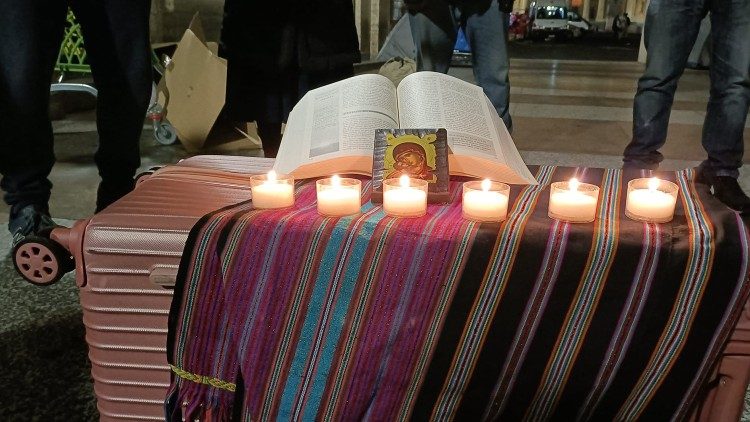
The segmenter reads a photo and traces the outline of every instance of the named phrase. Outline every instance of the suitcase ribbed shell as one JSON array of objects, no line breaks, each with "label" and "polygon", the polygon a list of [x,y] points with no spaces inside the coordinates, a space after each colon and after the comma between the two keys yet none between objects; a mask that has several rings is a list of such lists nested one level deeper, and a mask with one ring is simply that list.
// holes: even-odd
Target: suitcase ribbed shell
[{"label": "suitcase ribbed shell", "polygon": [[84,257],[85,274],[77,274],[82,308],[97,403],[102,420],[163,420],[163,400],[171,377],[166,360],[167,317],[173,290],[154,284],[153,280],[168,279],[176,273],[188,233],[197,220],[208,212],[250,198],[249,175],[269,171],[272,160],[260,158],[201,156],[158,170],[152,175],[142,178],[133,192],[89,220],[87,224],[79,224],[75,230],[83,231],[83,251],[72,251],[75,255]]}]

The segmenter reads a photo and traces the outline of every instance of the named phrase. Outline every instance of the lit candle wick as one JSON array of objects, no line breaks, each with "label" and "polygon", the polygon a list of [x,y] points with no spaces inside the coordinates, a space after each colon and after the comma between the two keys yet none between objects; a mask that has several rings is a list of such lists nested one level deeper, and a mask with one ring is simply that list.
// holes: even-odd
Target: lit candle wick
[{"label": "lit candle wick", "polygon": [[272,170],[268,172],[267,177],[267,182],[270,183],[276,183],[277,179],[277,175],[275,171],[273,170]]},{"label": "lit candle wick", "polygon": [[340,177],[337,175],[333,175],[331,179],[331,185],[334,187],[339,187],[341,186]]},{"label": "lit candle wick", "polygon": [[651,192],[655,192],[658,188],[660,184],[660,180],[658,178],[654,177],[652,177],[648,182],[648,187]]},{"label": "lit candle wick", "polygon": [[569,182],[569,189],[571,192],[575,192],[578,190],[580,183],[577,178],[571,178]]},{"label": "lit candle wick", "polygon": [[402,175],[400,178],[400,186],[405,188],[410,186],[410,181],[408,176],[406,175]]},{"label": "lit candle wick", "polygon": [[491,185],[491,181],[488,179],[484,179],[481,185],[481,187],[484,192],[488,192],[490,189]]}]

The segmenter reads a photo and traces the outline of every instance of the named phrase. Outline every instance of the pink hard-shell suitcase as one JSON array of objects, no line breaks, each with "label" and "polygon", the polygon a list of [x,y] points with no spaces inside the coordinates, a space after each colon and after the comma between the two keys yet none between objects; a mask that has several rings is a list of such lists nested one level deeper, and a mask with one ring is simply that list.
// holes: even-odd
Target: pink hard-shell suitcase
[{"label": "pink hard-shell suitcase", "polygon": [[[203,156],[185,160],[176,165],[166,167],[140,178],[134,191],[102,212],[86,220],[77,221],[71,229],[55,229],[51,235],[52,239],[69,251],[74,256],[78,284],[97,404],[102,420],[163,420],[163,400],[171,377],[166,358],[167,318],[173,290],[164,287],[173,282],[188,233],[197,220],[210,211],[250,198],[248,175],[267,172],[274,161],[262,158]],[[57,278],[57,272],[66,268],[65,257],[47,243],[40,244],[28,243],[18,248],[16,261],[23,276],[36,284],[45,284]]]},{"label": "pink hard-shell suitcase", "polygon": [[[31,282],[44,285],[56,281],[61,274],[74,266],[80,295],[98,410],[102,420],[163,420],[163,402],[170,378],[166,357],[167,319],[172,296],[171,288],[189,231],[200,218],[209,212],[250,198],[249,175],[267,172],[273,163],[271,159],[221,156],[198,156],[157,170],[140,178],[134,191],[102,212],[88,219],[76,222],[72,228],[54,229],[48,239],[30,240],[14,251],[14,260],[22,276]],[[737,421],[741,415],[745,390],[750,380],[750,308],[746,308],[715,371],[713,381],[702,402],[695,410],[692,419],[706,421]]]}]

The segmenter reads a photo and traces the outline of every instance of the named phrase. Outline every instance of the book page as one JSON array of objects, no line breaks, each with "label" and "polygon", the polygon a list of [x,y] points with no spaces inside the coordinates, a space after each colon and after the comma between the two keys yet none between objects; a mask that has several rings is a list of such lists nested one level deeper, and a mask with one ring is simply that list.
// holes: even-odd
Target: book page
[{"label": "book page", "polygon": [[488,98],[484,96],[486,102],[486,106],[492,110],[492,120],[494,128],[498,134],[499,143],[497,144],[500,160],[518,175],[524,179],[530,184],[536,185],[537,181],[528,169],[517,149],[513,140],[504,123],[496,111],[494,107]]},{"label": "book page", "polygon": [[446,128],[448,133],[448,144],[454,154],[479,158],[507,166],[529,183],[536,183],[520,156],[510,135],[495,109],[480,87],[454,77],[434,72],[418,72],[404,78],[397,88],[399,115],[401,128]]},{"label": "book page", "polygon": [[481,88],[453,77],[434,72],[419,72],[410,75],[402,81],[398,88],[399,115],[402,128],[446,128],[448,132],[449,145],[454,153],[474,155],[497,160],[503,160],[502,153],[492,140],[497,136],[492,123],[492,114],[497,114],[493,108],[491,113],[484,102],[485,97]]},{"label": "book page", "polygon": [[275,169],[280,172],[288,173],[297,168],[306,164],[333,159],[345,156],[372,156],[375,129],[398,127],[398,115],[395,88],[388,78],[380,75],[368,74],[357,76],[310,91],[301,99],[290,114],[280,147]]}]

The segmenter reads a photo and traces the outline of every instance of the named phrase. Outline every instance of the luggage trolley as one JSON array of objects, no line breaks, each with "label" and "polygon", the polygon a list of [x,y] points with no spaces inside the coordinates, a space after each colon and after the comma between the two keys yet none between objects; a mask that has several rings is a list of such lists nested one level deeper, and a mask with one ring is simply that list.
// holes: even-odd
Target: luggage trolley
[{"label": "luggage trolley", "polygon": [[[66,26],[63,39],[56,63],[55,68],[59,75],[55,83],[51,84],[50,92],[84,92],[97,98],[98,92],[92,84],[64,82],[67,74],[91,75],[91,69],[87,61],[87,54],[80,25],[76,20],[73,12],[69,10],[66,19]],[[175,130],[164,118],[163,108],[156,102],[156,84],[153,82],[150,106],[146,116],[152,121],[154,138],[159,144],[170,145],[178,142]],[[151,60],[155,73],[159,78],[163,75],[165,67],[152,49]]]}]

